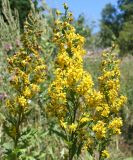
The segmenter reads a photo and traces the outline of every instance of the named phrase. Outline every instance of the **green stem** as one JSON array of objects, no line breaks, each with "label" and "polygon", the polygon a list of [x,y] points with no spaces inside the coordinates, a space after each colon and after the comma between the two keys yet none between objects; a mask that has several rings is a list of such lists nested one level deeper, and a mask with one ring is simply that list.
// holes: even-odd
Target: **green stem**
[{"label": "green stem", "polygon": [[20,135],[20,127],[22,119],[22,114],[20,110],[18,117],[18,120],[16,126],[16,136],[14,142],[14,148],[17,148],[18,142]]},{"label": "green stem", "polygon": [[72,145],[69,149],[69,160],[73,160],[74,154],[72,152],[73,148],[72,150]]}]

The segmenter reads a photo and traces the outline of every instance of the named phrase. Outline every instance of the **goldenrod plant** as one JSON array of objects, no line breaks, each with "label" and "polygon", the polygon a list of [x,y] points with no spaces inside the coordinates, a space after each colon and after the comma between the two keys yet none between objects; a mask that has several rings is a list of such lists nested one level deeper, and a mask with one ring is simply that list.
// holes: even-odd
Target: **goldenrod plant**
[{"label": "goldenrod plant", "polygon": [[120,134],[120,129],[122,125],[122,120],[118,114],[121,107],[126,100],[125,96],[120,96],[119,89],[120,89],[119,80],[120,75],[118,62],[115,58],[115,56],[110,53],[104,53],[103,56],[107,58],[102,62],[103,66],[102,71],[103,74],[99,78],[99,91],[94,89],[94,84],[92,78],[90,74],[84,70],[83,65],[83,56],[85,55],[85,51],[83,47],[85,39],[81,36],[75,32],[75,28],[73,27],[71,23],[73,19],[72,13],[68,11],[68,7],[67,4],[64,4],[65,14],[64,14],[57,10],[58,19],[55,22],[54,36],[53,41],[55,42],[58,52],[55,62],[55,78],[49,87],[50,104],[47,110],[50,117],[55,117],[57,123],[59,127],[59,130],[52,130],[63,139],[69,152],[65,155],[66,159],[72,160],[79,157],[81,153],[87,150],[94,158],[95,151],[98,152],[98,159],[101,160],[109,158],[109,154],[106,149],[111,139],[112,135]]},{"label": "goldenrod plant", "polygon": [[98,145],[99,159],[104,159],[109,158],[109,154],[107,150],[106,149],[109,144],[111,140],[112,136],[121,134],[121,128],[123,124],[122,119],[120,116],[119,112],[127,100],[128,99],[124,96],[120,94],[120,61],[116,58],[117,46],[113,45],[109,50],[103,52],[102,56],[101,71],[101,75],[102,76],[98,77],[99,83],[99,89],[102,96],[102,98],[98,105],[95,106],[94,122],[95,124],[92,129],[95,133],[95,141]]},{"label": "goldenrod plant", "polygon": [[[73,25],[73,16],[66,3],[64,5],[65,13],[62,13],[57,9],[56,14],[52,20],[52,24],[55,17],[53,32],[49,22],[51,15],[46,11],[46,16],[36,12],[32,5],[32,11],[29,15],[24,25],[24,33],[22,33],[20,41],[21,45],[13,50],[11,54],[3,54],[6,52],[0,52],[0,57],[8,56],[6,64],[4,60],[0,60],[0,147],[0,159],[5,160],[53,160],[76,160],[80,159],[84,160],[88,159],[95,160],[113,159],[111,153],[110,142],[121,134],[121,128],[124,124],[121,113],[122,107],[128,98],[121,94],[120,76],[120,62],[116,56],[117,48],[115,45],[104,51],[102,55],[97,55],[98,59],[98,64],[102,60],[100,68],[95,60],[95,56],[88,56],[89,61],[86,59],[84,46],[85,42],[85,38],[78,34]],[[85,69],[89,66],[91,68],[89,72]],[[8,76],[6,72],[8,69]],[[124,94],[127,92],[123,90]],[[86,62],[86,67],[84,62]]]},{"label": "goldenrod plant", "polygon": [[[82,135],[86,134],[86,125],[88,121],[91,121],[90,117],[88,113],[87,108],[84,103],[84,96],[92,92],[92,88],[93,84],[91,76],[87,72],[83,70],[83,58],[85,51],[83,48],[84,38],[78,34],[75,33],[75,28],[70,24],[73,19],[71,12],[68,12],[68,6],[64,3],[65,15],[61,18],[64,20],[57,19],[55,23],[54,36],[53,40],[57,46],[58,52],[56,59],[56,63],[55,78],[51,85],[49,87],[49,94],[51,99],[50,106],[48,106],[48,113],[53,117],[57,117],[57,122],[62,130],[60,133],[57,131],[55,132],[62,136],[66,143],[69,151],[68,152],[67,159],[72,160],[75,155],[80,155],[83,144],[84,146],[84,141],[85,137]],[[60,11],[56,11],[57,15],[59,16],[62,14]]]},{"label": "goldenrod plant", "polygon": [[4,130],[7,135],[12,139],[12,145],[13,145],[12,149],[8,150],[7,157],[9,159],[15,160],[19,159],[19,156],[21,156],[21,149],[25,149],[23,148],[29,146],[25,146],[26,142],[22,137],[23,136],[29,133],[23,132],[23,126],[27,124],[28,123],[25,123],[29,114],[30,114],[31,108],[32,99],[39,93],[40,89],[40,85],[45,79],[45,73],[46,67],[44,61],[41,57],[41,48],[39,44],[39,40],[41,36],[41,32],[37,30],[39,29],[35,27],[36,28],[32,27],[37,23],[37,21],[32,14],[33,13],[30,13],[28,18],[24,25],[24,32],[22,36],[22,48],[12,56],[11,56],[7,59],[8,63],[8,70],[10,74],[10,83],[12,87],[13,92],[14,91],[12,95],[9,94],[6,101],[6,117],[4,125]]}]

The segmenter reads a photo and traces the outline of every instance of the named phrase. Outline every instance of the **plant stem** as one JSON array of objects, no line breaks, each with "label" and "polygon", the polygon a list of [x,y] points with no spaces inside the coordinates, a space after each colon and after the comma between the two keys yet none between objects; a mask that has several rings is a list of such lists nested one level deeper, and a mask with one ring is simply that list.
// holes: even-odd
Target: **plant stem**
[{"label": "plant stem", "polygon": [[18,140],[20,135],[20,128],[22,117],[21,119],[22,115],[21,111],[20,111],[18,116],[18,120],[16,126],[16,135],[14,143],[14,148],[16,148],[18,144]]}]

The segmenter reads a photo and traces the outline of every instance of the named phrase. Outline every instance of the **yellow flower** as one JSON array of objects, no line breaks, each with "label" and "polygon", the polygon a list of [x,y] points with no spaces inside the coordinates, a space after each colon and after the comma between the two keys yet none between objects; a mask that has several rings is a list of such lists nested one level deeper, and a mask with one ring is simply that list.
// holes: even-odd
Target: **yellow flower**
[{"label": "yellow flower", "polygon": [[109,158],[110,156],[109,152],[107,150],[103,150],[102,153],[102,157],[105,158]]},{"label": "yellow flower", "polygon": [[21,64],[22,64],[23,67],[24,65],[24,68],[27,63],[26,60],[22,60]]},{"label": "yellow flower", "polygon": [[105,123],[101,121],[98,121],[96,125],[94,125],[92,129],[96,134],[96,136],[98,139],[105,138],[106,134],[106,132]]},{"label": "yellow flower", "polygon": [[69,125],[69,130],[71,133],[76,131],[77,127],[77,124],[71,123],[73,124]]},{"label": "yellow flower", "polygon": [[122,121],[123,120],[119,117],[120,118],[116,117],[109,123],[109,124],[108,128],[112,129],[113,133],[116,134],[120,134],[121,133],[120,129],[123,124]]},{"label": "yellow flower", "polygon": [[11,103],[9,99],[6,100],[6,105],[7,107],[11,107]]},{"label": "yellow flower", "polygon": [[83,149],[89,151],[87,150],[91,149],[92,146],[94,142],[93,143],[93,139],[89,138],[88,137],[83,147]]},{"label": "yellow flower", "polygon": [[105,101],[109,107],[110,108],[105,107],[106,112],[103,112],[102,115],[106,117],[108,116],[108,113],[113,112],[118,113],[118,112],[123,105],[126,101],[126,97],[120,95],[120,71],[119,60],[116,59],[113,53],[115,51],[112,51],[112,53],[104,52],[103,54],[102,71],[102,75],[97,79],[99,79],[99,83],[100,91],[104,96],[103,100],[103,104]]},{"label": "yellow flower", "polygon": [[30,88],[26,86],[23,92],[23,95],[26,97],[30,97],[31,96],[31,92]]},{"label": "yellow flower", "polygon": [[90,89],[91,87],[92,89],[93,83],[91,76],[85,72],[83,72],[83,76],[82,79],[76,89],[77,92],[82,95],[86,94]]},{"label": "yellow flower", "polygon": [[39,92],[40,91],[40,87],[38,85],[34,84],[30,84],[31,90],[34,92]]},{"label": "yellow flower", "polygon": [[25,96],[21,96],[19,97],[18,98],[18,102],[20,106],[25,107],[27,104],[27,100],[23,97]]},{"label": "yellow flower", "polygon": [[100,114],[104,117],[108,117],[110,112],[110,108],[109,108],[108,104],[105,103],[101,103],[100,105],[96,107],[96,111],[100,112]]},{"label": "yellow flower", "polygon": [[62,121],[63,120],[60,120],[60,124],[63,129],[66,129],[67,127],[67,123]]},{"label": "yellow flower", "polygon": [[80,122],[81,124],[86,122],[90,121],[90,118],[88,117],[82,117],[80,120]]}]

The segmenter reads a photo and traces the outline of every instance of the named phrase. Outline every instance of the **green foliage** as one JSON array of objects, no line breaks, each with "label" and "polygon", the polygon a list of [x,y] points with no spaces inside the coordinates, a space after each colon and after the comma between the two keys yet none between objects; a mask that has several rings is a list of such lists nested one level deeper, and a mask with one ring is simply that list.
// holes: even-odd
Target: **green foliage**
[{"label": "green foliage", "polygon": [[112,30],[106,25],[105,24],[101,24],[101,29],[99,37],[100,35],[100,43],[102,47],[107,47],[111,46],[112,42],[114,39],[114,34]]},{"label": "green foliage", "polygon": [[119,6],[122,12],[123,21],[122,30],[121,29],[120,34],[118,40],[118,41],[121,51],[122,54],[133,54],[133,28],[132,30],[133,26],[133,4],[131,0],[119,0]]},{"label": "green foliage", "polygon": [[[2,0],[2,11],[3,15],[0,15],[0,32],[1,30],[0,35],[0,48],[2,51],[11,52],[12,52],[12,50],[16,49],[20,44],[20,31],[19,20],[19,16],[17,10],[14,10],[14,16],[12,13],[9,2],[8,0],[4,0],[3,2]],[[4,18],[5,16],[6,20],[5,22]]]},{"label": "green foliage", "polygon": [[120,48],[120,54],[133,54],[133,38],[132,40],[133,34],[133,30],[132,32],[133,24],[133,1],[131,0],[119,0],[117,1],[118,5],[118,8],[110,4],[107,4],[103,10],[102,12],[101,27],[100,33],[101,39],[101,44],[103,47],[107,47],[111,46],[112,42],[113,41],[115,40],[114,37],[117,38],[117,42]]},{"label": "green foliage", "polygon": [[116,37],[118,37],[119,28],[117,27],[119,27],[118,14],[116,9],[115,6],[114,6],[111,4],[106,4],[105,8],[102,10],[102,17],[101,22],[109,27],[113,32]]},{"label": "green foliage", "polygon": [[113,39],[114,41],[114,36],[117,37],[118,37],[120,28],[120,23],[119,16],[115,7],[114,5],[113,7],[113,5],[109,3],[109,5],[108,3],[102,11],[101,27],[100,33],[101,39],[101,44],[103,47],[107,47],[111,46]]},{"label": "green foliage", "polygon": [[[14,9],[17,9],[19,13],[19,17],[21,29],[22,27],[24,22],[31,8],[30,3],[30,1],[28,0],[9,0],[11,7],[12,12]],[[0,10],[2,10],[2,3],[6,0],[0,0]],[[7,17],[4,17],[4,21],[8,20],[7,19]],[[15,17],[14,11],[13,14]]]},{"label": "green foliage", "polygon": [[118,41],[120,41],[117,43],[119,43],[121,51],[121,54],[132,54],[133,56],[133,16],[131,16],[128,20],[127,22],[124,22],[122,30],[120,33]]},{"label": "green foliage", "polygon": [[[24,22],[26,19],[32,7],[31,8],[31,0],[9,0],[9,1],[11,8],[13,16],[15,16],[14,9],[16,9],[18,11],[19,15],[19,22],[21,30],[21,31],[23,30],[23,26]],[[36,0],[33,0],[32,3],[33,1],[36,11],[41,11],[39,10],[43,11],[44,9],[41,5],[39,8],[38,3],[40,1]],[[1,13],[3,6],[2,8],[2,3],[6,0],[0,0],[0,14],[4,15],[3,14],[2,11]],[[4,20],[5,22],[7,21],[7,17],[4,16]]]},{"label": "green foliage", "polygon": [[[44,109],[44,103],[47,99],[46,94],[46,88],[47,83],[51,83],[49,81],[45,84],[42,84],[42,87],[40,95],[36,99],[38,103],[31,103],[31,106],[32,112],[27,113],[30,114],[32,118],[30,118],[22,125],[24,125],[21,129],[21,135],[18,141],[18,145],[15,149],[13,143],[11,140],[8,136],[4,136],[3,131],[4,131],[10,136],[11,136],[10,131],[11,128],[4,125],[4,129],[6,129],[1,132],[0,138],[1,136],[0,147],[0,157],[2,157],[2,159],[10,159],[14,160],[17,157],[22,160],[36,159],[43,160],[47,157],[51,157],[51,152],[53,153],[53,157],[57,156],[54,156],[54,152],[53,150],[57,147],[50,148],[47,144],[47,148],[43,142],[41,141],[46,141],[45,139],[45,138],[48,133],[48,128],[47,124],[44,125],[44,121],[47,122],[42,118],[45,116]],[[10,78],[6,71],[7,67],[6,59],[7,57],[5,53],[4,55],[4,44],[9,44],[12,42],[13,49],[15,49],[15,44],[17,30],[19,27],[17,28],[16,21],[15,21],[13,16],[12,15],[8,1],[4,1],[4,14],[8,15],[9,21],[9,25],[3,20],[1,26],[3,28],[1,28],[3,32],[1,33],[5,39],[3,39],[1,46],[2,51],[0,55],[0,89],[0,95],[2,98],[1,100],[0,98],[0,102],[2,102],[0,109],[0,123],[1,125],[8,121],[9,121],[14,124],[15,122],[15,116],[14,119],[9,114],[10,118],[6,120],[7,114],[7,112],[5,112],[5,105],[3,105],[4,98],[5,98],[7,94],[9,95],[13,94],[12,89],[11,91],[9,86],[10,86],[8,82],[10,81],[11,77]],[[52,66],[52,62],[50,57],[52,53],[53,49],[52,50],[53,47],[50,41],[51,33],[52,29],[48,26],[47,19],[45,16],[41,16],[41,14],[36,13],[33,4],[32,7],[32,13],[34,18],[33,19],[37,21],[31,25],[33,31],[34,30],[43,32],[40,41],[40,45],[42,45],[43,54],[41,54],[42,58],[45,58],[47,63],[48,63],[48,67],[47,70],[51,70]],[[54,138],[56,142],[57,141],[55,137],[54,136],[50,144],[54,143]],[[14,27],[15,25],[16,29],[16,33],[11,27]],[[47,135],[47,142],[51,140],[51,135],[49,139]],[[47,154],[45,154],[44,150],[47,150]],[[50,77],[51,79],[51,75],[47,75]],[[31,38],[30,36],[31,40],[32,42],[32,36]],[[40,116],[41,118],[42,116],[41,121],[40,120]],[[42,126],[45,126],[44,129]],[[15,34],[14,36],[12,35]],[[7,37],[4,36],[6,35]],[[43,103],[43,108],[42,106]]]},{"label": "green foliage", "polygon": [[130,17],[133,13],[133,1],[131,0],[118,0],[118,6],[122,12],[121,15],[122,13],[122,17],[124,21]]},{"label": "green foliage", "polygon": [[96,78],[100,76],[100,72],[99,68],[101,60],[100,54],[99,56],[97,55],[95,56],[93,56],[89,58],[89,57],[84,59],[84,66],[85,70],[89,71],[89,73],[91,73],[93,79],[96,86],[95,85],[96,89],[98,85],[98,79]]},{"label": "green foliage", "polygon": [[81,14],[79,15],[77,20],[75,19],[73,23],[75,24],[73,24],[76,30],[76,32],[80,34],[81,35],[86,38],[85,46],[87,49],[91,47],[92,43],[92,28],[87,24],[87,20],[85,19],[85,15],[83,14]]},{"label": "green foliage", "polygon": [[125,105],[122,111],[123,117],[124,117],[125,125],[123,129],[125,131],[123,132],[127,142],[131,145],[133,145],[133,140],[131,139],[133,139],[132,135],[133,127],[133,84],[132,86],[133,82],[133,73],[131,69],[133,66],[133,57],[131,56],[127,56],[129,57],[123,58],[123,59],[121,67],[121,69],[123,73],[121,79],[122,88],[122,92],[126,94],[125,95],[129,98],[128,99],[127,105]]}]

